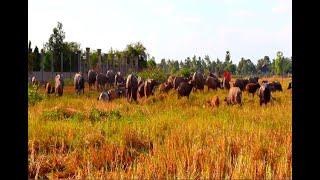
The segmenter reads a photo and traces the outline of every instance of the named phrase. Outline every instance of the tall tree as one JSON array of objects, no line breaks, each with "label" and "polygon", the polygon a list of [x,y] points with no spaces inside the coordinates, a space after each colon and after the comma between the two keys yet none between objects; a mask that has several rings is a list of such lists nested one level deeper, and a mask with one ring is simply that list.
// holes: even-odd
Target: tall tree
[{"label": "tall tree", "polygon": [[64,28],[63,27],[62,23],[58,22],[56,27],[53,28],[53,32],[50,36],[49,40],[48,41],[45,45],[45,48],[49,51],[53,52],[54,62],[54,66],[55,70],[56,70],[60,69],[61,63],[60,59],[61,57],[61,52],[63,52],[64,44],[63,42],[65,38],[65,33],[62,28]]},{"label": "tall tree", "polygon": [[275,65],[275,72],[278,76],[279,75],[283,73],[283,67],[284,63],[282,62],[284,62],[283,53],[280,51],[278,51],[276,57],[274,67]]}]

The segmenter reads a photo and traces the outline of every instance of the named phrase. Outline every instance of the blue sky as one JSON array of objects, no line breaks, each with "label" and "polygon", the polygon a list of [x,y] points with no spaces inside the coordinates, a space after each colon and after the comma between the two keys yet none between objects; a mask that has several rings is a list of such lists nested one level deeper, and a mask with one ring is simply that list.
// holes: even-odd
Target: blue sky
[{"label": "blue sky", "polygon": [[89,1],[77,0],[28,0],[28,39],[32,41],[32,46],[42,47],[48,40],[53,28],[57,25],[57,21],[62,22],[66,37],[65,41],[74,41],[80,43],[82,49],[89,47],[94,50],[100,47],[105,54],[110,48],[123,50],[127,44],[139,41],[143,43],[150,55],[155,57],[158,63],[163,58],[182,60],[188,57],[209,55],[211,59],[217,59],[224,60],[226,50],[230,50],[232,62],[238,63],[241,58],[251,59],[254,63],[265,55],[274,58],[278,50],[282,51],[286,57],[292,57],[292,1],[288,0],[196,0],[123,0],[110,1],[106,0],[93,0]]}]

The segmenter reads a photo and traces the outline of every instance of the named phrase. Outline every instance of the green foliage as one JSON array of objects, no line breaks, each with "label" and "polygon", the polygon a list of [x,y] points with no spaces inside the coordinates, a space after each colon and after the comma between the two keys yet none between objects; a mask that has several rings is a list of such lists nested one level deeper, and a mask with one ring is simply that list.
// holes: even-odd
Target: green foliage
[{"label": "green foliage", "polygon": [[144,71],[139,72],[138,75],[139,76],[143,79],[149,79],[147,78],[158,80],[156,81],[162,82],[166,81],[168,76],[168,74],[166,74],[163,70],[159,68],[154,68],[156,69],[148,69]]},{"label": "green foliage", "polygon": [[149,59],[147,63],[147,67],[152,69],[156,67],[156,65],[155,58],[153,57],[150,59]]},{"label": "green foliage", "polygon": [[191,73],[190,69],[186,67],[184,69],[183,67],[180,71],[180,74],[184,77],[190,77]]},{"label": "green foliage", "polygon": [[283,54],[281,51],[278,51],[276,57],[274,66],[275,70],[275,73],[278,75],[282,74],[283,70],[284,61]]},{"label": "green foliage", "polygon": [[28,88],[28,104],[30,105],[34,105],[42,100],[43,100],[43,96],[39,94],[38,89],[39,87],[35,85],[33,86],[30,85]]},{"label": "green foliage", "polygon": [[104,120],[108,119],[112,120],[110,119],[120,119],[121,117],[120,111],[116,110],[113,110],[108,112],[104,111],[94,108],[92,108],[89,114],[89,120],[94,121]]}]

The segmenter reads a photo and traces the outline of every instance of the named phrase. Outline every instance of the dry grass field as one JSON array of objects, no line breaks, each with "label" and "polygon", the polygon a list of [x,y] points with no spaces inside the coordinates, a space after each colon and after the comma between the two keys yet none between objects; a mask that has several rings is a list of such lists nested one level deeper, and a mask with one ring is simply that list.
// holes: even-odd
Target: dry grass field
[{"label": "dry grass field", "polygon": [[[104,179],[229,179],[292,179],[292,93],[287,88],[290,79],[277,78],[282,84],[283,92],[276,92],[272,93],[274,100],[266,106],[260,106],[258,96],[252,97],[243,91],[243,106],[227,106],[223,100],[229,92],[221,89],[217,91],[192,92],[189,99],[185,98],[177,99],[177,93],[172,90],[167,94],[156,94],[146,99],[140,99],[138,103],[128,103],[125,98],[115,100],[111,102],[97,102],[98,92],[88,90],[86,86],[84,95],[76,96],[72,86],[67,86],[62,97],[50,96],[28,108],[28,161],[30,178],[41,178]],[[218,108],[209,108],[205,102],[216,94],[222,102]],[[44,94],[43,87],[39,94]]]}]

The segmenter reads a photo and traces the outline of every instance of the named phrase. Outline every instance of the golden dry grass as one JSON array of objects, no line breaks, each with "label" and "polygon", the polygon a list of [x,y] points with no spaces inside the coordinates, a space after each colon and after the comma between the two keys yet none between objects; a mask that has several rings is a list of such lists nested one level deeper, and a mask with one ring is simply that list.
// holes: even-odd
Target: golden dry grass
[{"label": "golden dry grass", "polygon": [[[247,93],[243,93],[244,106],[228,106],[223,102],[216,108],[208,107],[206,101],[216,95],[222,100],[229,93],[225,90],[198,92],[191,92],[190,99],[184,98],[178,100],[176,92],[171,91],[167,94],[160,94],[141,100],[137,103],[129,103],[124,99],[120,99],[107,103],[97,101],[98,92],[85,92],[86,95],[76,96],[72,87],[66,87],[63,97],[48,97],[28,109],[29,178],[76,178],[95,179],[99,178],[108,179],[161,179],[165,178],[192,179],[291,179],[292,173],[292,91],[286,90],[289,80],[285,78],[282,84],[284,91],[272,93],[274,100],[266,106],[260,107],[257,95],[253,99]],[[281,78],[277,79],[282,82]]]}]

